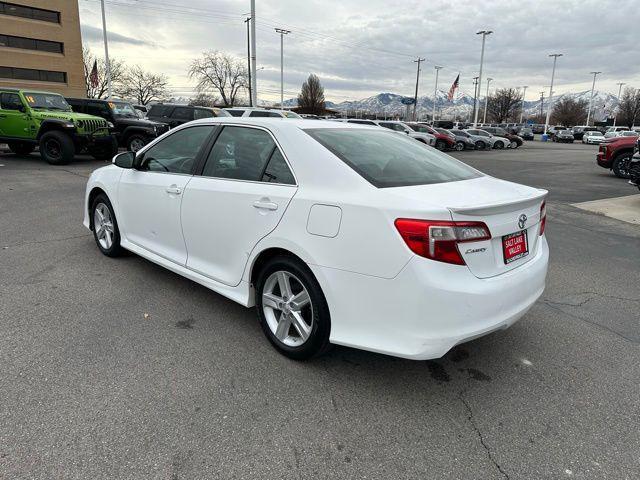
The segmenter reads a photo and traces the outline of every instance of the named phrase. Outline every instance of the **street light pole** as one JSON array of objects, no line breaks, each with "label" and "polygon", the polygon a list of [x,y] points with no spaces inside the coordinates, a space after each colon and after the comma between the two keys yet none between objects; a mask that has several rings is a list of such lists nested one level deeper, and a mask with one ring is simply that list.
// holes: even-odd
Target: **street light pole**
[{"label": "street light pole", "polygon": [[291,31],[283,29],[277,28],[275,28],[275,31],[280,34],[281,40],[281,97],[280,108],[283,108],[283,88],[284,83],[283,68],[283,41],[284,35],[291,33]]},{"label": "street light pole", "polygon": [[252,77],[251,72],[251,60],[250,37],[250,25],[251,17],[247,17],[244,21],[247,25],[247,57],[248,79],[249,103],[252,108],[253,104],[252,91],[251,80]]},{"label": "street light pole", "polygon": [[593,80],[590,98],[588,110],[588,113],[586,125],[589,126],[590,122],[591,113],[593,100],[595,84],[596,80],[596,76],[603,72],[599,72],[593,71],[595,72],[589,72],[594,75],[593,76]]},{"label": "street light pole", "polygon": [[488,102],[489,89],[490,83],[495,79],[488,77],[487,78],[487,86],[485,100],[485,106],[483,119],[483,123],[486,123],[487,114]]},{"label": "street light pole", "polygon": [[550,54],[549,57],[554,57],[552,72],[550,91],[548,102],[548,106],[546,118],[545,123],[544,133],[546,136],[548,128],[550,116],[553,105],[553,88],[555,73],[557,58],[564,55],[562,54]]},{"label": "street light pole", "polygon": [[103,30],[103,35],[105,55],[105,65],[107,81],[107,92],[108,98],[112,98],[112,88],[111,75],[109,55],[108,48],[107,29],[106,25],[105,2],[104,0],[101,0],[101,7]]},{"label": "street light pole", "polygon": [[618,102],[618,107],[617,105],[615,116],[614,114],[614,119],[613,126],[616,126],[617,115],[619,108],[620,101],[621,91],[623,85],[626,85],[626,83],[620,82],[616,84],[619,86],[619,90],[617,98]]},{"label": "street light pole", "polygon": [[443,68],[442,66],[436,66],[438,65],[434,66],[436,74],[435,80],[434,95],[433,108],[432,117],[432,121],[435,127],[436,106],[437,96],[438,77],[439,75],[439,70]]},{"label": "street light pole", "polygon": [[476,102],[478,94],[478,78],[480,77],[473,77],[474,83],[474,96],[473,113],[472,117],[476,118],[476,114],[477,102]]},{"label": "street light pole", "polygon": [[[487,30],[483,30],[476,33],[478,35],[482,34],[482,46],[481,53],[480,66],[478,80],[478,92],[480,92],[481,87],[483,66],[485,45],[486,36],[494,32]],[[474,111],[475,111],[473,124],[474,128],[478,125],[477,124],[479,109],[476,104],[477,102],[477,97],[474,103]],[[480,93],[476,96],[479,97]]]},{"label": "street light pole", "polygon": [[251,0],[251,70],[253,73],[251,80],[251,96],[252,94],[251,105],[253,106],[257,106],[257,79],[256,62],[257,64],[256,55],[256,19],[255,0]]},{"label": "street light pole", "polygon": [[523,120],[524,109],[525,101],[526,89],[529,87],[525,85],[525,86],[521,87],[523,88],[523,93],[522,102],[520,119],[519,123],[522,124]]},{"label": "street light pole", "polygon": [[[416,121],[416,110],[417,106],[418,90],[419,83],[420,67],[421,62],[426,61],[426,59],[424,58],[419,57],[413,62],[418,64],[417,65],[417,71],[416,82],[414,98],[413,113],[413,120]],[[407,116],[408,114],[408,108],[407,110]]]}]

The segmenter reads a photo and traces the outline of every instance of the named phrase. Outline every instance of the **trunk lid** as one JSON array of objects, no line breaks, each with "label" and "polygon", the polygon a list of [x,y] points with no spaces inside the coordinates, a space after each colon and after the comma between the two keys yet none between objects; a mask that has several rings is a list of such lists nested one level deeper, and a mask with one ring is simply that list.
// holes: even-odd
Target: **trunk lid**
[{"label": "trunk lid", "polygon": [[[543,190],[521,185],[487,176],[483,176],[475,179],[439,184],[392,188],[394,194],[416,203],[443,207],[448,210],[453,221],[485,222],[491,234],[491,239],[482,241],[458,243],[458,248],[470,271],[478,278],[489,278],[504,273],[526,263],[533,258],[538,247],[540,222],[540,207],[548,192]],[[507,263],[503,249],[503,237],[519,232],[525,232],[528,253]]]}]

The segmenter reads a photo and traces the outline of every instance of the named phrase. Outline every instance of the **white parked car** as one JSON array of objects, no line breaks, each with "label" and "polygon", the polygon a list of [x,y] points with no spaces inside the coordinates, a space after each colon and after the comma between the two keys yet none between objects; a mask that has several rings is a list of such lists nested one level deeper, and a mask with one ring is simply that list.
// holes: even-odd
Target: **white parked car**
[{"label": "white parked car", "polygon": [[501,149],[509,147],[511,142],[510,140],[504,137],[498,137],[484,130],[471,128],[465,130],[471,137],[474,142],[476,149],[481,150],[487,148],[492,148]]},{"label": "white parked car", "polygon": [[439,358],[457,344],[510,326],[525,314],[544,290],[549,252],[544,232],[546,191],[490,177],[435,149],[426,148],[408,137],[382,129],[339,122],[218,117],[199,120],[179,126],[142,148],[137,154],[126,152],[115,156],[113,164],[94,171],[87,182],[83,224],[92,231],[99,251],[112,257],[126,249],[248,307],[256,307],[258,318],[266,337],[281,353],[294,358],[308,358],[324,351],[332,343],[413,359]]},{"label": "white parked car", "polygon": [[258,118],[262,117],[285,118],[294,118],[299,119],[303,117],[294,112],[286,110],[270,109],[255,107],[230,107],[221,109],[224,112],[234,117],[247,117]]},{"label": "white parked car", "polygon": [[436,142],[436,137],[428,132],[417,131],[404,122],[398,121],[375,120],[365,119],[348,119],[341,121],[362,125],[377,126],[408,135],[413,138],[430,146],[435,146]]},{"label": "white parked car", "polygon": [[605,140],[605,136],[601,132],[597,131],[585,131],[582,138],[582,143],[589,144],[600,144]]}]

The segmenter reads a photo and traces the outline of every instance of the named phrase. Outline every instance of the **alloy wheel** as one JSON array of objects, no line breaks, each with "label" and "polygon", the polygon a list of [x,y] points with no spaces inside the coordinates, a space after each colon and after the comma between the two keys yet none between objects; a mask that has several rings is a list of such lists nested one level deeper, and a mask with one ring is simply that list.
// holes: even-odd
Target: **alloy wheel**
[{"label": "alloy wheel", "polygon": [[109,250],[113,244],[114,230],[113,220],[112,219],[110,210],[107,205],[103,203],[99,203],[94,210],[94,229],[97,240],[102,248],[105,250]]},{"label": "alloy wheel", "polygon": [[134,138],[130,143],[130,147],[132,152],[138,152],[143,146],[144,148],[145,143],[142,139]]},{"label": "alloy wheel", "polygon": [[48,139],[44,145],[46,153],[50,157],[54,159],[59,159],[62,155],[62,149],[60,144],[57,140],[53,139]]},{"label": "alloy wheel", "polygon": [[262,294],[262,306],[264,315],[269,328],[275,337],[286,346],[293,347],[298,347],[306,342],[311,335],[313,328],[313,307],[310,296],[304,285],[296,276],[289,272],[281,270],[272,273],[265,282]]}]

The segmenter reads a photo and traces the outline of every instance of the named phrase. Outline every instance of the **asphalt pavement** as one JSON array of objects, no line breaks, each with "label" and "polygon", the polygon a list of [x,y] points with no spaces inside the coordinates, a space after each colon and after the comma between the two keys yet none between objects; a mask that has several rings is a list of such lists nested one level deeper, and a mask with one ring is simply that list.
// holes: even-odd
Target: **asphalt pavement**
[{"label": "asphalt pavement", "polygon": [[549,189],[547,235],[552,252],[547,287],[542,299],[514,327],[462,345],[437,361],[416,362],[340,347],[309,363],[294,362],[278,354],[262,335],[253,309],[247,309],[134,255],[116,260],[101,255],[81,222],[86,177],[104,163],[85,158],[64,167],[48,166],[35,153],[27,159],[0,153],[0,478],[5,479],[401,479],[634,479],[640,477],[640,232],[637,226],[575,208],[570,204],[638,193],[594,162],[596,146],[527,143],[518,150],[454,153],[459,158],[493,176]]}]

